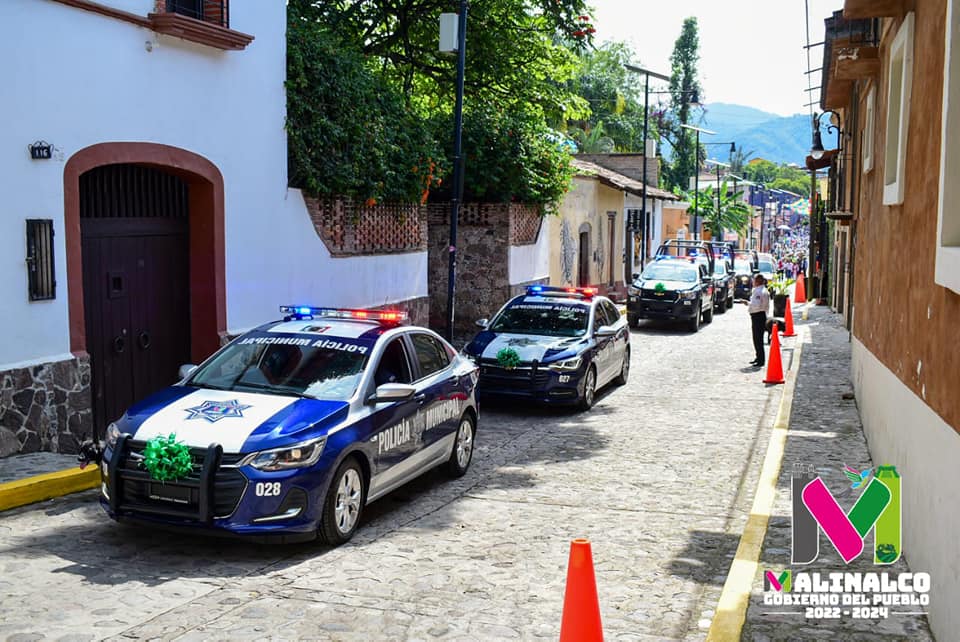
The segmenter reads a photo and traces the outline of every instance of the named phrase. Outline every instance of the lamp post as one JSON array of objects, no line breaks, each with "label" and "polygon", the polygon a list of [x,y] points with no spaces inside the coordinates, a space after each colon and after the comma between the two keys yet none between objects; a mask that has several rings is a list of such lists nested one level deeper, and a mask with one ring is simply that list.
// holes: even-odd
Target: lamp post
[{"label": "lamp post", "polygon": [[[448,295],[446,315],[447,319],[446,338],[452,342],[454,332],[457,230],[460,207],[463,195],[464,169],[462,149],[463,101],[465,73],[466,26],[468,10],[468,0],[460,0],[458,17],[456,21],[457,34],[456,39],[457,67],[456,92],[454,119],[454,160],[453,191],[451,203],[448,268]],[[444,19],[441,15],[441,51],[451,51],[445,48],[443,31]]]},{"label": "lamp post", "polygon": [[681,124],[681,127],[696,132],[695,154],[696,163],[695,161],[694,202],[694,218],[692,231],[694,240],[699,240],[699,232],[698,209],[699,197],[698,193],[699,183],[699,158],[700,136],[701,133],[712,135],[716,135],[716,132],[685,124]]},{"label": "lamp post", "polygon": [[[642,202],[640,218],[641,248],[641,269],[647,257],[646,241],[647,237],[647,170],[648,148],[647,144],[648,132],[648,118],[650,87],[650,76],[661,80],[669,81],[671,77],[633,65],[627,64],[623,66],[628,70],[643,74],[645,78],[644,87],[643,150],[642,173]],[[625,266],[625,282],[631,282],[632,266]],[[628,251],[626,257],[632,253]]]}]

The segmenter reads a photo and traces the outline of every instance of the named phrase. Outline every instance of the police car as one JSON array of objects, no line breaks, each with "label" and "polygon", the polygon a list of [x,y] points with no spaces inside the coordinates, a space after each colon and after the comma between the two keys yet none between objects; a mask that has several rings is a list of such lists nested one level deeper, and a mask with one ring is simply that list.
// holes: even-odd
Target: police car
[{"label": "police car", "polygon": [[591,288],[567,288],[531,285],[524,295],[517,296],[504,305],[492,320],[482,319],[476,323],[484,328],[464,349],[464,353],[480,366],[480,390],[482,394],[530,399],[549,404],[575,404],[585,410],[593,406],[596,391],[611,381],[621,386],[627,382],[630,364],[629,327],[614,304]]},{"label": "police car", "polygon": [[[111,518],[213,530],[220,533],[253,536],[282,535],[287,542],[318,537],[337,545],[354,535],[364,506],[426,471],[442,465],[451,476],[463,476],[471,462],[477,423],[477,367],[429,329],[403,325],[405,313],[283,306],[284,319],[261,326],[233,340],[198,367],[184,366],[182,381],[139,402],[108,427],[101,457],[101,502]],[[173,440],[189,449],[192,466],[182,479],[158,479],[147,450],[154,439]]]}]

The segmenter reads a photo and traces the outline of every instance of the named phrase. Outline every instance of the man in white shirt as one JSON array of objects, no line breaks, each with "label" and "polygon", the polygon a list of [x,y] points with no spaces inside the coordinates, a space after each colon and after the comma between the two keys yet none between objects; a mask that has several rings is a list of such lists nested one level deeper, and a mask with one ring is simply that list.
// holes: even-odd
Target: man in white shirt
[{"label": "man in white shirt", "polygon": [[765,355],[763,343],[763,336],[766,329],[767,313],[770,303],[770,297],[766,285],[766,280],[761,274],[757,274],[754,279],[754,287],[751,293],[748,309],[751,318],[753,342],[757,357],[750,364],[759,367],[765,366]]}]

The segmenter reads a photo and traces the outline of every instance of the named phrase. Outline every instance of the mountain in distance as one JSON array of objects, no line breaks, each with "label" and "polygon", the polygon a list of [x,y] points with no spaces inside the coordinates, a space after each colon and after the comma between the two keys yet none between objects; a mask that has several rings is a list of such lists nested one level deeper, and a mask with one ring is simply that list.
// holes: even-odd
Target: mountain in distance
[{"label": "mountain in distance", "polygon": [[[811,145],[811,123],[809,115],[799,114],[785,117],[746,106],[722,103],[704,105],[704,111],[700,126],[715,131],[716,135],[701,136],[701,142],[720,141],[735,141],[738,148],[751,153],[750,159],[762,158],[777,163],[793,163],[803,166]],[[719,146],[707,146],[707,157],[726,161],[730,151]],[[824,145],[828,143],[825,136]]]}]

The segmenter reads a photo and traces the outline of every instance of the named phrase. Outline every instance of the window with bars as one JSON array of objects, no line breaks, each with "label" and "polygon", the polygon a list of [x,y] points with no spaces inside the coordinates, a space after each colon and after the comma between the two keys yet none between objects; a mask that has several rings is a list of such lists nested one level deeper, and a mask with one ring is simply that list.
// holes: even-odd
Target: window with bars
[{"label": "window with bars", "polygon": [[229,29],[229,0],[167,0],[166,6],[169,13],[174,13],[217,25]]},{"label": "window with bars", "polygon": [[49,219],[29,219],[26,221],[28,288],[30,301],[51,300],[55,298],[55,292],[56,284],[54,266],[54,253],[53,242],[54,236],[53,221]]}]

